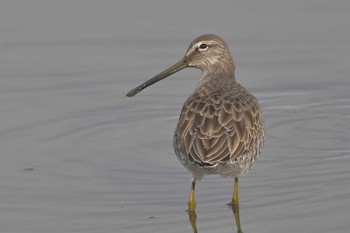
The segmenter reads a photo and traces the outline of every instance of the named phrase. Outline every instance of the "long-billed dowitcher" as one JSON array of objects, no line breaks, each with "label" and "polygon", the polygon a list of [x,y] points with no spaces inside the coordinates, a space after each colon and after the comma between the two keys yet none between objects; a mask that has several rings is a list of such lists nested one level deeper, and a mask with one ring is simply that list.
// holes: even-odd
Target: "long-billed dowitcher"
[{"label": "long-billed dowitcher", "polygon": [[184,57],[179,62],[127,93],[129,97],[134,96],[145,88],[187,67],[199,68],[202,72],[200,80],[192,95],[187,99],[182,108],[174,137],[173,144],[176,155],[185,168],[193,175],[192,185],[188,204],[189,210],[195,210],[196,205],[194,195],[196,180],[200,180],[205,175],[218,174],[224,177],[234,177],[234,188],[231,205],[238,205],[238,176],[247,172],[251,167],[261,152],[264,142],[265,130],[264,123],[257,99],[235,80],[235,66],[227,44],[218,35],[207,34],[198,37],[191,43]]}]

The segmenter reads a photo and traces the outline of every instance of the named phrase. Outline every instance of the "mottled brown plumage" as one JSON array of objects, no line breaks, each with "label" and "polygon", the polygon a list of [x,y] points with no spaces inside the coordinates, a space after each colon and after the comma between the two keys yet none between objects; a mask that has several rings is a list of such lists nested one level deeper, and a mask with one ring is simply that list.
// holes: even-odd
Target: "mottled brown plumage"
[{"label": "mottled brown plumage", "polygon": [[[176,152],[182,156],[188,156],[190,163],[209,166],[237,159],[251,150],[252,146],[258,143],[259,137],[258,132],[262,126],[262,121],[260,112],[258,111],[259,107],[255,98],[251,95],[241,86],[235,82],[229,83],[217,89],[215,83],[208,82],[202,86],[192,95],[188,98],[183,107],[180,116],[178,126],[176,130],[175,148],[179,148],[176,145],[180,143],[183,144],[183,149]],[[204,88],[210,91],[208,93],[200,90]]]},{"label": "mottled brown plumage", "polygon": [[189,209],[193,211],[195,207],[194,196],[194,189],[196,180],[207,174],[217,174],[224,176],[235,177],[235,190],[232,201],[233,204],[238,204],[238,176],[247,172],[251,167],[261,152],[263,146],[265,133],[264,123],[257,99],[244,88],[236,82],[234,72],[235,66],[227,44],[218,35],[208,34],[196,38],[189,47],[184,58],[173,66],[129,92],[126,96],[133,96],[148,86],[186,67],[194,67],[202,70],[202,76],[193,94],[186,100],[181,111],[174,137],[174,150],[179,160],[193,175],[192,189],[189,201]]}]

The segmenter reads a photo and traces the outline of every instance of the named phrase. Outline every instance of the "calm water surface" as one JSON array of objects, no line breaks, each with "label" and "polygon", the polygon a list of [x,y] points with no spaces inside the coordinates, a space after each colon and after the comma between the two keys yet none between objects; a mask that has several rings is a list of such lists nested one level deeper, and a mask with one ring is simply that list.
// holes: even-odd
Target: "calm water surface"
[{"label": "calm water surface", "polygon": [[[245,233],[270,232],[348,232],[350,208],[350,109],[350,65],[350,30],[348,14],[350,7],[349,1],[297,1],[291,2],[271,1],[220,1],[215,3],[208,1],[179,1],[166,3],[154,0],[134,2],[84,1],[51,3],[39,1],[2,3],[0,14],[1,45],[0,66],[0,178],[0,232],[18,233],[24,232],[193,232],[186,211],[191,177],[179,163],[172,149],[172,138],[182,104],[193,90],[200,74],[198,70],[185,70],[131,98],[124,97],[127,91],[181,59],[191,40],[202,33],[219,33],[229,44],[237,65],[236,79],[259,99],[268,128],[267,141],[263,154],[251,171],[240,179],[240,213],[242,228]],[[231,198],[233,181],[213,176],[206,178],[196,186],[198,232],[237,232],[232,211],[225,205]]]}]

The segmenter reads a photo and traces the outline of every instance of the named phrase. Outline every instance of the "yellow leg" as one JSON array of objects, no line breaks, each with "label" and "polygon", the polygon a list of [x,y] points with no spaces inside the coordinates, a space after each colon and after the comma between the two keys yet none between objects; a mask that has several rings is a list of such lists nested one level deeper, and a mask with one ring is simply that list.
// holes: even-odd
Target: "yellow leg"
[{"label": "yellow leg", "polygon": [[232,205],[234,205],[238,206],[239,204],[238,189],[238,179],[239,178],[235,177],[234,184],[234,190],[232,200]]},{"label": "yellow leg", "polygon": [[194,197],[195,189],[195,185],[196,181],[194,178],[192,181],[191,190],[188,202],[188,210],[190,211],[194,211],[196,208],[195,195]]}]

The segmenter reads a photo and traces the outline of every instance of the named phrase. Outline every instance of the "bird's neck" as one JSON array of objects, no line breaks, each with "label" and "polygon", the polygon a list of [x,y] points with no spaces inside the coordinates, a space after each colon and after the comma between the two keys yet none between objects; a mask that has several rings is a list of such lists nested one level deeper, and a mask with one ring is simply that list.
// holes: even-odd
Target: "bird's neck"
[{"label": "bird's neck", "polygon": [[203,81],[217,77],[222,77],[235,79],[235,74],[234,76],[235,69],[235,65],[231,56],[216,56],[212,58],[204,61],[204,65],[201,67],[202,73],[202,79]]},{"label": "bird's neck", "polygon": [[213,66],[209,68],[211,69],[206,69],[202,70],[202,74],[199,84],[207,82],[214,79],[225,79],[235,81],[234,66],[226,66],[219,65],[221,66]]}]

